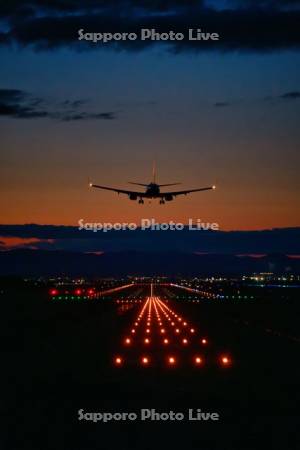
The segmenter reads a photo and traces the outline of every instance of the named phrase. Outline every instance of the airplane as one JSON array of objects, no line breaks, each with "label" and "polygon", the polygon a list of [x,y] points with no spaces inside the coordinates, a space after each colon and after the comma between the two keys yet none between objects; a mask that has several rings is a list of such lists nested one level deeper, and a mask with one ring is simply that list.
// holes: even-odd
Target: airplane
[{"label": "airplane", "polygon": [[156,181],[156,168],[154,162],[153,167],[153,179],[149,184],[133,182],[129,182],[129,184],[141,186],[145,188],[145,192],[140,192],[109,187],[95,184],[91,182],[89,184],[89,188],[95,188],[117,192],[119,194],[123,194],[128,195],[129,199],[134,201],[138,200],[138,204],[144,204],[144,199],[160,199],[159,204],[165,204],[165,201],[169,202],[173,200],[175,196],[182,195],[186,195],[190,193],[196,192],[216,189],[216,185],[194,189],[177,191],[165,192],[161,192],[160,189],[161,187],[174,186],[182,183],[178,183],[158,184]]}]

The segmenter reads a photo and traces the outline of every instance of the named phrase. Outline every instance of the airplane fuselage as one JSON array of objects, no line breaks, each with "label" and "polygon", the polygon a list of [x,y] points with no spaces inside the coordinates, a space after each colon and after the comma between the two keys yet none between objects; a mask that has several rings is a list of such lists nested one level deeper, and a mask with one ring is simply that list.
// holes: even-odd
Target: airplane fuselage
[{"label": "airplane fuselage", "polygon": [[147,197],[151,198],[155,198],[159,196],[160,192],[160,186],[155,183],[150,183],[146,188],[146,193]]}]

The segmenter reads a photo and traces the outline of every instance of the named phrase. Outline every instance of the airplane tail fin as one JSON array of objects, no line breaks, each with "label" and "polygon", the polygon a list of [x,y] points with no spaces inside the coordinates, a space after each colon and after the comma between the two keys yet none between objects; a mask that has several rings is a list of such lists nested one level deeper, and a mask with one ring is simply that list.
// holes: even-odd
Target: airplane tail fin
[{"label": "airplane tail fin", "polygon": [[152,175],[153,183],[156,184],[156,162],[154,159],[153,164],[152,171]]}]

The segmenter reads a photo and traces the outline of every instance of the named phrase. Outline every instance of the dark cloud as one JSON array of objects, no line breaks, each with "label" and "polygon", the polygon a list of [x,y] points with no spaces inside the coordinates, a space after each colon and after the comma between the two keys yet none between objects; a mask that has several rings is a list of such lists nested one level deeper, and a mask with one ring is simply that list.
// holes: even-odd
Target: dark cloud
[{"label": "dark cloud", "polygon": [[47,117],[48,113],[44,110],[36,108],[41,104],[42,100],[30,96],[25,92],[20,90],[14,89],[0,89],[0,116],[6,116],[16,118],[38,118]]},{"label": "dark cloud", "polygon": [[298,8],[300,5],[300,0],[243,0],[228,0],[226,3],[228,7],[236,8],[251,9],[255,8],[268,9],[277,9],[281,10],[283,9]]},{"label": "dark cloud", "polygon": [[[155,28],[158,32],[175,31],[185,33],[186,37],[183,41],[169,41],[163,44],[175,51],[199,51],[208,49],[254,51],[271,51],[275,49],[287,49],[300,48],[300,11],[297,7],[300,2],[295,0],[284,2],[285,8],[278,0],[238,1],[228,2],[228,9],[218,10],[208,6],[210,2],[201,1],[163,0],[117,0],[113,2],[90,0],[83,2],[78,0],[50,1],[31,0],[27,2],[21,1],[2,2],[0,6],[0,14],[5,22],[5,26],[0,34],[0,43],[8,45],[14,43],[39,49],[51,49],[64,46],[80,49],[90,49],[101,48],[102,44],[96,44],[78,41],[78,30],[83,28],[86,32],[135,32],[139,35],[141,28]],[[202,42],[188,40],[187,28],[200,28],[207,31],[220,33],[221,40],[217,42],[210,41]],[[105,48],[124,49],[130,51],[138,50],[157,44],[156,41],[122,41],[106,44]]]},{"label": "dark cloud", "polygon": [[116,114],[113,112],[107,112],[103,113],[89,113],[69,114],[63,114],[59,116],[60,120],[65,121],[73,121],[86,120],[95,119],[112,120],[116,118]]},{"label": "dark cloud", "polygon": [[266,102],[269,102],[270,104],[274,104],[286,101],[292,101],[299,100],[300,98],[300,91],[291,91],[287,92],[277,95],[266,96],[263,100]]},{"label": "dark cloud", "polygon": [[280,96],[281,99],[290,100],[295,100],[300,98],[300,91],[290,91],[292,92],[288,92],[281,95]]},{"label": "dark cloud", "polygon": [[226,107],[232,105],[228,102],[217,102],[213,105],[216,107]]},{"label": "dark cloud", "polygon": [[62,102],[61,101],[61,106],[72,109],[75,109],[82,106],[88,102],[87,100],[79,99],[81,100],[76,100],[70,101],[72,100],[66,100]]},{"label": "dark cloud", "polygon": [[0,239],[5,243],[8,237],[27,239],[35,239],[42,242],[33,242],[37,247],[51,249],[83,251],[125,251],[132,250],[136,251],[143,250],[158,251],[175,249],[186,252],[199,251],[213,253],[217,252],[242,254],[273,253],[300,254],[300,228],[287,228],[256,231],[202,231],[198,233],[192,232],[186,229],[182,231],[142,231],[138,229],[134,231],[112,231],[106,233],[80,230],[75,226],[61,226],[29,224],[27,225],[0,225]]},{"label": "dark cloud", "polygon": [[8,102],[19,101],[19,100],[24,98],[25,94],[23,91],[16,89],[0,89],[0,101],[6,101]]},{"label": "dark cloud", "polygon": [[[278,102],[290,100],[291,101],[300,99],[300,91],[291,91],[279,95],[267,96],[263,97],[265,98],[258,99],[259,102],[263,101],[264,102],[270,102],[270,104],[278,103]],[[219,101],[214,103],[214,106],[219,108],[231,106],[235,105],[242,102],[243,104],[248,103],[247,101],[242,99],[243,100]]]},{"label": "dark cloud", "polygon": [[[111,120],[116,118],[116,112],[91,112],[81,111],[79,108],[87,102],[83,100],[66,100],[61,103],[62,109],[53,110],[50,104],[43,99],[34,97],[28,93],[21,90],[13,89],[0,89],[0,117],[9,117],[19,119],[45,118],[68,122],[72,121],[87,120]],[[63,108],[65,107],[69,108],[66,110]]]},{"label": "dark cloud", "polygon": [[[101,12],[114,9],[115,13],[126,10],[144,10],[150,12],[159,11],[168,11],[183,8],[187,8],[187,0],[116,0],[112,1],[102,0],[73,0],[11,0],[8,2],[1,2],[0,7],[0,17],[24,17],[33,16],[42,11],[50,13],[58,12],[68,14],[72,14],[82,12]],[[189,7],[198,7],[204,4],[204,0],[189,0]]]}]

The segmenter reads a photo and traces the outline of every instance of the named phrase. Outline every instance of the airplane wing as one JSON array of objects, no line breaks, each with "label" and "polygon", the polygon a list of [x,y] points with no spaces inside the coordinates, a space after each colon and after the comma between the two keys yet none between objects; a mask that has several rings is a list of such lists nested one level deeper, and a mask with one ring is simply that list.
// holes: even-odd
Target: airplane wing
[{"label": "airplane wing", "polygon": [[160,197],[164,197],[167,195],[175,196],[182,195],[186,195],[193,192],[197,192],[201,191],[212,190],[216,189],[216,186],[210,186],[212,187],[207,187],[195,189],[178,191],[161,193],[159,195]]},{"label": "airplane wing", "polygon": [[133,195],[139,197],[146,197],[145,192],[141,192],[125,190],[121,189],[104,186],[94,184],[90,183],[89,186],[95,188],[107,190],[117,192],[118,194]]}]

